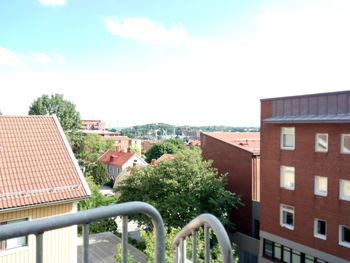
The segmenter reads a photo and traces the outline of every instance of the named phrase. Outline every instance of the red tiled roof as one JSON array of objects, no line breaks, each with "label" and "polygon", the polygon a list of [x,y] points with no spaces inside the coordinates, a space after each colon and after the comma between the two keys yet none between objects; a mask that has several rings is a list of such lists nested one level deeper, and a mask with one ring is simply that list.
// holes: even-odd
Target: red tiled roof
[{"label": "red tiled roof", "polygon": [[167,154],[164,154],[161,156],[156,160],[157,162],[161,161],[165,161],[170,159],[175,156],[175,154],[171,154],[165,153]]},{"label": "red tiled roof", "polygon": [[260,132],[207,132],[203,134],[205,134],[218,139],[226,142],[235,146],[246,150],[253,153],[254,154],[260,154]]},{"label": "red tiled roof", "polygon": [[84,198],[88,196],[89,190],[75,160],[73,160],[71,150],[67,148],[66,139],[62,137],[63,132],[56,117],[50,116],[0,116],[0,209],[8,209],[18,207],[75,199]]},{"label": "red tiled roof", "polygon": [[124,152],[112,150],[109,150],[97,160],[103,163],[121,167],[122,166],[134,155],[134,153],[128,152]]}]

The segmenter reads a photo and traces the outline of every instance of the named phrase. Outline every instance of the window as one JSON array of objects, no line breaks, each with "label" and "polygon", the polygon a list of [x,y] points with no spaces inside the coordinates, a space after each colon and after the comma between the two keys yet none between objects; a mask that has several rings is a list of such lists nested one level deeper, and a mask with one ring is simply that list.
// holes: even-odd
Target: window
[{"label": "window", "polygon": [[315,219],[314,222],[314,236],[318,238],[326,240],[326,230],[327,226],[326,225],[326,221],[319,219]]},{"label": "window", "polygon": [[341,178],[340,183],[340,199],[350,201],[350,180],[342,180]]},{"label": "window", "polygon": [[339,244],[350,248],[350,227],[348,226],[340,225],[339,228]]},{"label": "window", "polygon": [[350,154],[350,134],[342,134],[341,137],[341,153],[348,154]]},{"label": "window", "polygon": [[317,195],[323,196],[327,196],[328,182],[328,178],[326,177],[319,176],[315,176],[314,183],[314,194]]},{"label": "window", "polygon": [[[13,238],[1,241],[0,242],[0,251],[2,251],[20,247],[27,246],[28,244],[28,240],[27,236],[23,236],[21,237]],[[1,225],[15,223],[25,221],[29,219],[27,218],[23,219],[14,220],[3,222],[0,223]]]},{"label": "window", "polygon": [[327,152],[328,150],[328,134],[324,134],[318,133],[316,134],[315,145],[315,151],[318,152]]},{"label": "window", "polygon": [[280,187],[283,188],[291,190],[294,190],[295,188],[295,168],[290,166],[281,166],[280,169]]},{"label": "window", "polygon": [[294,230],[294,207],[286,205],[281,205],[280,210],[280,223],[282,227],[285,227],[291,230]]},{"label": "window", "polygon": [[297,263],[328,263],[325,261],[310,255],[308,255],[297,250],[288,247],[278,243],[265,239],[263,241],[264,246],[263,255],[263,256],[273,261],[274,262]]},{"label": "window", "polygon": [[292,150],[296,149],[295,148],[295,128],[293,127],[285,128],[287,127],[282,127],[281,130],[281,149]]}]

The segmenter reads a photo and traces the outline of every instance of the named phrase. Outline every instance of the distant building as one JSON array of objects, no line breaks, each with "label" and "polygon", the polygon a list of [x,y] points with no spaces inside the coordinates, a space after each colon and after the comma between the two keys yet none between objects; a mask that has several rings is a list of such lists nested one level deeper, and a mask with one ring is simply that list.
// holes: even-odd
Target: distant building
[{"label": "distant building", "polygon": [[105,123],[100,120],[82,120],[82,123],[81,130],[93,130],[104,131],[105,129]]},{"label": "distant building", "polygon": [[150,148],[152,148],[153,145],[161,141],[159,140],[142,140],[142,153],[146,153]]},{"label": "distant building", "polygon": [[118,136],[120,136],[120,132],[113,132],[97,130],[83,130],[82,133],[86,135],[87,134],[95,134],[99,135],[104,138],[114,138]]},{"label": "distant building", "polygon": [[350,263],[350,91],[266,99],[261,100],[261,224],[260,234],[261,240],[259,263],[273,262],[308,263],[314,262],[323,263]]},{"label": "distant building", "polygon": [[111,136],[109,137],[105,137],[106,140],[113,140],[114,142],[114,146],[115,146],[117,151],[121,151],[125,152],[129,151],[130,147],[132,147],[139,148],[141,152],[142,144],[142,140],[138,139],[130,138],[126,136]]},{"label": "distant building", "polygon": [[131,152],[125,152],[121,151],[109,150],[101,156],[98,160],[98,161],[103,163],[105,164],[107,168],[109,173],[109,177],[115,182],[117,181],[119,176],[121,175],[124,170],[131,166],[142,165],[147,165],[146,161],[144,160],[139,156],[138,155]]},{"label": "distant building", "polygon": [[[76,212],[78,202],[87,198],[91,194],[89,189],[58,120],[55,116],[0,116],[0,221],[1,225]],[[43,237],[44,249],[43,262],[77,262],[77,225],[46,232]],[[34,235],[29,235],[0,241],[0,263],[11,262],[16,263],[29,262],[35,262],[36,248],[36,239]]]},{"label": "distant building", "polygon": [[235,223],[237,231],[234,235],[234,239],[238,246],[239,250],[240,262],[257,262],[259,246],[259,212],[260,190],[260,133],[256,132],[203,132],[201,135],[201,144],[203,159],[208,160],[213,160],[212,166],[218,169],[219,173],[223,174],[227,173],[228,184],[226,188],[231,191],[241,196],[241,200],[244,205],[232,211],[230,216],[231,220]]}]

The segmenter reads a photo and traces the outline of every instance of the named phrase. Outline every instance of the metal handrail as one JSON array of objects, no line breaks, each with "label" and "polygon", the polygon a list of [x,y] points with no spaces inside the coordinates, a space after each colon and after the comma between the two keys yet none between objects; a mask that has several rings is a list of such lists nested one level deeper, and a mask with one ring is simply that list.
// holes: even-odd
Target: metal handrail
[{"label": "metal handrail", "polygon": [[[151,218],[154,227],[155,235],[155,263],[161,263],[165,262],[165,233],[163,220],[158,211],[152,206],[143,202],[126,202],[128,203],[115,204],[77,212],[77,213],[66,214],[47,218],[9,224],[0,226],[0,240],[4,240],[12,238],[24,236],[32,234],[36,235],[37,250],[36,262],[42,263],[42,243],[43,233],[47,231],[70,226],[82,224],[84,225],[84,254],[83,258],[85,263],[89,262],[88,255],[88,235],[89,223],[99,220],[119,216],[126,216],[132,214],[141,213],[146,215]],[[123,227],[123,262],[126,262],[127,256],[125,252],[127,253],[127,243],[127,227]],[[128,221],[123,219],[124,224]]]},{"label": "metal handrail", "polygon": [[[209,244],[209,227],[212,229],[216,236],[219,243],[222,255],[222,263],[233,263],[233,255],[229,238],[225,229],[219,220],[214,216],[210,214],[202,214],[194,219],[183,228],[175,237],[172,244],[172,249],[174,252],[174,263],[185,262],[185,258],[184,243],[187,237],[191,235],[193,236],[192,241],[192,262],[196,263],[197,259],[196,250],[197,246],[196,244],[197,238],[196,233],[200,227],[204,226],[205,242],[205,262],[209,262],[210,247]],[[179,244],[180,246],[180,258],[178,252]]]}]

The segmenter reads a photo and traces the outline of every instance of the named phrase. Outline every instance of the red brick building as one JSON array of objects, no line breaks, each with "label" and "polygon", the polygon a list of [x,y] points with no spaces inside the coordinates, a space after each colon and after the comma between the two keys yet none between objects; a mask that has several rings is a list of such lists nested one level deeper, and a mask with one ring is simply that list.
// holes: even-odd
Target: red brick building
[{"label": "red brick building", "polygon": [[80,129],[85,130],[93,130],[104,131],[105,129],[105,123],[100,120],[82,120],[82,125]]},{"label": "red brick building", "polygon": [[261,191],[260,214],[260,253],[259,262],[292,262],[309,263],[313,262],[344,263],[350,261],[350,91],[269,99],[261,99]]},{"label": "red brick building", "polygon": [[260,159],[260,133],[254,132],[251,133],[247,132],[242,133],[234,132],[212,132],[208,133],[201,133],[201,144],[203,159],[208,160],[213,160],[212,166],[218,169],[219,173],[227,173],[228,184],[227,189],[241,196],[241,200],[245,205],[233,210],[230,216],[231,220],[236,224],[236,233],[233,238],[239,249],[240,262],[255,262],[258,254],[259,244],[258,240],[252,239],[251,237],[259,238],[259,209],[260,191],[259,187]]}]

